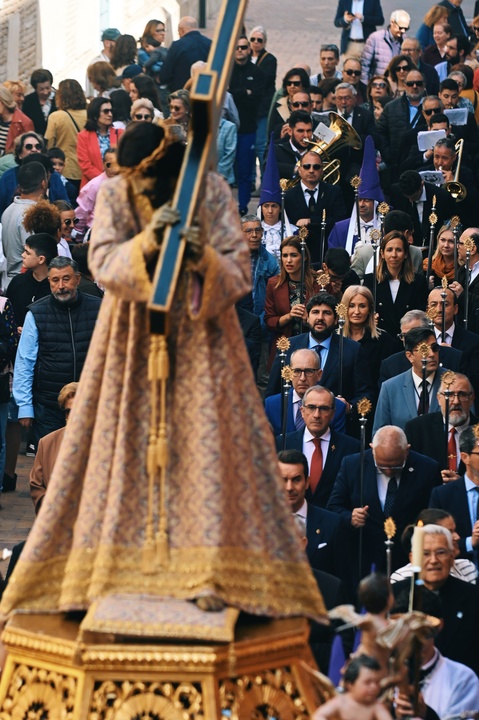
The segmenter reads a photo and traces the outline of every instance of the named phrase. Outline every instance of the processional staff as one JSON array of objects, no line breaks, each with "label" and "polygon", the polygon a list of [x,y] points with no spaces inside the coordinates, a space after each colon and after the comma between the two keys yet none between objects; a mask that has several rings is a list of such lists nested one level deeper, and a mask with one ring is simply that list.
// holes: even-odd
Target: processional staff
[{"label": "processional staff", "polygon": [[[366,436],[365,432],[367,420],[366,416],[372,411],[372,402],[367,398],[362,398],[357,404],[357,408],[359,416],[360,430],[360,507],[364,507],[364,467],[366,440]],[[363,547],[363,527],[359,527],[359,580],[363,577],[362,571]]]},{"label": "processional staff", "polygon": [[282,425],[282,450],[286,450],[286,435],[287,421],[289,397],[290,392],[292,388],[293,369],[289,365],[283,368],[281,372],[282,383],[283,387],[282,392],[283,399],[282,400],[282,419],[281,417]]},{"label": "processional staff", "polygon": [[446,342],[446,303],[448,283],[447,277],[443,276],[441,283],[441,342],[444,343]]},{"label": "processional staff", "polygon": [[[423,567],[424,547],[424,530],[422,521],[418,521],[413,533],[411,545],[411,560],[412,570],[408,611],[422,611],[422,594],[424,583],[420,576]],[[409,674],[414,687],[414,708],[415,716],[419,717],[419,688],[422,644],[416,636],[413,641],[413,651],[410,660],[410,670]]]},{"label": "processional staff", "polygon": [[338,395],[342,397],[343,379],[343,364],[344,342],[344,329],[345,321],[347,313],[347,307],[343,303],[339,303],[336,307],[336,313],[338,316],[338,321],[340,338],[339,347],[339,382]]},{"label": "processional staff", "polygon": [[384,219],[386,215],[390,210],[390,206],[385,202],[381,202],[377,207],[377,211],[379,216],[380,228],[380,237],[382,242],[384,236]]},{"label": "processional staff", "polygon": [[420,342],[416,348],[421,356],[422,376],[421,414],[425,415],[427,412],[427,402],[428,398],[427,379],[427,359],[429,355],[430,351],[430,347],[427,342]]},{"label": "processional staff", "polygon": [[324,260],[325,253],[326,231],[326,209],[323,209],[322,215],[321,228],[320,251],[320,263],[322,268]]},{"label": "processional staff", "polygon": [[350,180],[350,183],[354,191],[355,204],[357,217],[357,235],[358,241],[361,241],[360,222],[359,202],[358,191],[362,181],[361,176],[357,175]]},{"label": "processional staff", "polygon": [[438,218],[436,211],[436,195],[434,195],[432,199],[432,210],[429,216],[430,227],[429,244],[428,252],[427,273],[427,282],[429,288],[429,280],[431,272],[432,266],[432,259],[434,246],[435,234],[435,226],[437,222]]},{"label": "processional staff", "polygon": [[468,237],[464,239],[463,243],[466,250],[465,276],[466,280],[465,285],[465,300],[464,323],[466,331],[468,327],[469,307],[469,287],[471,270],[470,267],[470,262],[472,250],[475,245],[475,242],[472,237]]},{"label": "processional staff", "polygon": [[444,425],[444,437],[446,454],[446,465],[445,470],[449,470],[449,457],[448,453],[449,435],[450,400],[451,394],[450,388],[456,377],[455,373],[449,370],[444,373],[441,379],[441,384],[445,387],[444,394],[445,402]]},{"label": "processional staff", "polygon": [[380,230],[376,229],[372,229],[370,233],[371,245],[373,249],[373,307],[376,308],[377,282],[377,252],[378,244],[381,238],[381,234]]},{"label": "processional staff", "polygon": [[[300,304],[306,304],[305,289],[305,272],[306,250],[306,239],[309,233],[309,232],[306,226],[302,226],[299,230],[300,243],[301,257],[301,265],[300,288]],[[303,333],[303,318],[301,318],[300,327],[300,332]]]},{"label": "processional staff", "polygon": [[288,188],[289,180],[285,178],[279,180],[281,192],[281,243],[284,239],[285,219],[285,195]]},{"label": "processional staff", "polygon": [[284,384],[283,371],[285,368],[286,354],[290,347],[290,343],[289,339],[285,336],[281,336],[276,342],[276,346],[279,352],[280,365],[281,373],[281,418],[283,418],[284,412]]},{"label": "processional staff", "polygon": [[387,538],[385,542],[386,548],[387,572],[387,577],[390,578],[392,571],[392,548],[395,543],[391,540],[395,535],[397,530],[396,525],[392,517],[388,517],[384,523],[384,531]]},{"label": "processional staff", "polygon": [[450,222],[450,226],[453,232],[454,238],[454,280],[457,281],[458,277],[458,243],[459,235],[460,219],[457,215],[452,217]]}]

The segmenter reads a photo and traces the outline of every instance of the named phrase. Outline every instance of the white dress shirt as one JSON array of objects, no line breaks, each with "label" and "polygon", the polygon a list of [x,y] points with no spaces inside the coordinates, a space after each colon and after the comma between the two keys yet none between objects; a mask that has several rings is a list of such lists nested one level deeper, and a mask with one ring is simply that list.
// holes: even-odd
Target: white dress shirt
[{"label": "white dress shirt", "polygon": [[[306,456],[308,463],[308,467],[311,468],[311,461],[315,446],[313,440],[315,439],[306,426],[304,430],[302,453]],[[322,459],[323,463],[323,469],[326,462],[331,436],[331,432],[329,428],[320,438],[321,442]]]}]

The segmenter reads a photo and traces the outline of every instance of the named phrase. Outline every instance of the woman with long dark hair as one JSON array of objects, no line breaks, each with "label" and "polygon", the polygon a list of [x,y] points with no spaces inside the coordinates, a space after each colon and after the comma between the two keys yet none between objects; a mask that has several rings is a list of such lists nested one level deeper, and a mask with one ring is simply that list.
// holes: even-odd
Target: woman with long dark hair
[{"label": "woman with long dark hair", "polygon": [[109,148],[116,148],[123,129],[112,128],[112,106],[109,98],[99,97],[92,100],[87,111],[87,122],[84,129],[78,134],[77,153],[78,161],[82,173],[81,188],[89,181],[103,172],[103,158],[105,151]]},{"label": "woman with long dark hair", "polygon": [[[427,302],[427,284],[424,275],[415,274],[413,267],[407,239],[403,233],[398,231],[391,231],[384,236],[380,246],[380,255],[376,275],[377,282],[376,291],[376,311],[378,315],[378,327],[384,330],[394,337],[400,333],[400,319],[408,310],[417,309],[425,310]],[[367,274],[364,279],[364,285],[373,291],[373,274]]]},{"label": "woman with long dark hair", "polygon": [[315,274],[311,267],[309,249],[305,249],[304,288],[304,297],[300,297],[301,266],[302,262],[300,239],[296,236],[291,236],[284,239],[280,247],[281,262],[279,275],[269,279],[266,288],[265,315],[265,323],[272,335],[271,349],[269,363],[270,368],[276,353],[276,340],[282,336],[290,337],[302,333],[302,323],[307,321],[306,304],[310,297],[321,290]]},{"label": "woman with long dark hair", "polygon": [[58,147],[65,153],[65,161],[64,176],[75,185],[78,191],[82,175],[77,156],[77,149],[78,135],[84,127],[87,119],[86,100],[82,87],[76,79],[67,79],[60,82],[56,96],[58,110],[49,116],[45,136],[48,148]]}]

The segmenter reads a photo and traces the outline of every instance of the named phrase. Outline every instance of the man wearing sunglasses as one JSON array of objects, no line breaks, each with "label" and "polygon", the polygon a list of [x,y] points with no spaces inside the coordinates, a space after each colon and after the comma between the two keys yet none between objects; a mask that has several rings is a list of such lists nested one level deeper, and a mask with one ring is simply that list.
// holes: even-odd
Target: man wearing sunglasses
[{"label": "man wearing sunglasses", "polygon": [[365,44],[362,56],[362,61],[363,73],[361,79],[365,84],[375,75],[384,75],[385,71],[393,57],[400,54],[402,40],[410,25],[410,17],[408,13],[403,10],[395,10],[390,17],[390,24],[385,30],[381,29],[370,34]]},{"label": "man wearing sunglasses", "polygon": [[336,222],[345,218],[347,214],[344,202],[343,194],[340,187],[323,182],[323,163],[321,157],[318,153],[309,151],[302,156],[298,170],[300,182],[286,192],[285,199],[285,207],[289,220],[298,227],[306,226],[309,231],[307,242],[312,262],[318,262],[320,258],[321,226],[323,211],[326,211],[326,238]]},{"label": "man wearing sunglasses", "polygon": [[356,58],[349,58],[344,61],[342,75],[342,81],[351,85],[356,89],[356,105],[358,106],[367,101],[367,87],[361,80],[362,68],[361,61]]},{"label": "man wearing sunglasses", "polygon": [[401,47],[401,54],[410,57],[418,69],[424,76],[426,85],[426,90],[429,95],[437,95],[439,88],[439,80],[438,75],[434,67],[426,63],[421,60],[422,49],[419,40],[416,38],[404,38]]},{"label": "man wearing sunglasses", "polygon": [[280,177],[290,179],[297,173],[297,166],[302,156],[309,148],[308,140],[312,140],[313,122],[309,113],[303,110],[293,110],[288,121],[288,135],[281,141],[273,145],[275,155],[278,166]]},{"label": "man wearing sunglasses", "polygon": [[[433,154],[432,148],[424,152],[419,150],[417,140],[419,132],[435,129],[444,129],[447,137],[451,132],[449,120],[443,113],[443,106],[441,100],[435,95],[431,95],[424,98],[421,108],[422,117],[418,119],[416,126],[404,133],[401,143],[400,153],[401,163],[399,169],[401,173],[407,170],[415,169],[422,170],[425,163],[431,161]],[[440,118],[439,124],[435,124],[438,118]]]},{"label": "man wearing sunglasses", "polygon": [[[411,364],[411,369],[382,383],[375,414],[373,428],[373,434],[384,425],[392,424],[404,429],[407,422],[423,413],[423,396],[426,395],[426,413],[439,411],[439,405],[437,395],[445,369],[439,366],[439,347],[434,332],[429,328],[416,327],[405,334],[404,341],[407,358]],[[426,361],[426,388],[422,388],[422,357],[419,347],[422,343],[426,343],[428,347]]]}]

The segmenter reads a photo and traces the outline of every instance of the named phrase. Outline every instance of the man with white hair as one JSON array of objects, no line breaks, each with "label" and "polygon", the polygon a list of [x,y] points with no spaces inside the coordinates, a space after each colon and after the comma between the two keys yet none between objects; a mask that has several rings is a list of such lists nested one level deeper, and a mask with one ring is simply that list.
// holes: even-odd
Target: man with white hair
[{"label": "man with white hair", "polygon": [[392,58],[400,54],[402,41],[405,34],[409,29],[410,23],[410,16],[405,10],[394,10],[390,17],[390,23],[386,29],[381,29],[371,33],[366,41],[362,55],[362,74],[361,79],[365,84],[374,75],[383,75]]},{"label": "man with white hair", "polygon": [[211,47],[211,40],[199,33],[197,21],[192,16],[185,16],[180,19],[178,27],[179,39],[172,43],[169,49],[160,73],[161,84],[168,86],[170,93],[184,87],[190,76],[190,69],[193,63],[199,60],[206,61]]},{"label": "man with white hair", "polygon": [[[398,539],[407,525],[414,522],[420,511],[427,506],[431,490],[441,482],[438,462],[410,450],[404,431],[395,426],[387,425],[376,432],[370,450],[365,452],[363,486],[362,491],[360,487],[360,454],[345,456],[326,508],[342,515],[359,534],[359,529],[363,527],[363,555],[361,563],[364,575],[368,573],[373,562],[377,571],[385,571],[386,564],[384,521],[391,516],[396,524]],[[392,568],[396,569],[407,561],[407,556],[397,541],[392,550]]]},{"label": "man with white hair", "polygon": [[[444,625],[436,639],[436,646],[444,656],[466,665],[478,673],[479,669],[479,654],[477,650],[479,643],[479,592],[476,586],[458,579],[449,574],[454,561],[453,536],[445,527],[431,524],[423,527],[424,539],[423,558],[421,576],[426,588],[438,595],[442,603]],[[392,585],[394,594],[397,598],[410,587],[410,579]]]}]

